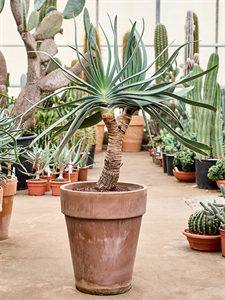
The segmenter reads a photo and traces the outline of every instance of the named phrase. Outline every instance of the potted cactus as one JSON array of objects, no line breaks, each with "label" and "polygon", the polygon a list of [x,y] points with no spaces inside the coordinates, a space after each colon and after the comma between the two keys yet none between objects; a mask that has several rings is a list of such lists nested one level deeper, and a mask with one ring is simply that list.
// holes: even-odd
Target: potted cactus
[{"label": "potted cactus", "polygon": [[[218,159],[222,159],[224,157],[222,139],[222,121],[220,116],[221,104],[221,90],[220,86],[217,82],[217,76],[218,70],[219,64],[219,57],[217,53],[212,53],[209,59],[207,69],[216,64],[218,65],[212,72],[207,74],[205,77],[203,89],[203,98],[202,95],[202,79],[200,78],[193,80],[194,89],[191,91],[192,99],[198,102],[203,102],[217,107],[217,112],[215,113],[206,109],[194,107],[194,113],[192,122],[196,125],[197,141],[200,142],[205,143],[212,146],[212,151],[207,155],[199,155],[196,159],[196,182],[199,188],[217,189],[217,185],[215,181],[211,181],[207,175],[209,168],[213,165],[215,165]],[[202,71],[199,65],[196,65],[193,70],[192,75],[201,74]]]},{"label": "potted cactus", "polygon": [[185,149],[176,153],[175,152],[173,163],[173,173],[177,180],[178,179],[180,181],[191,182],[195,181],[196,177],[195,172],[195,153],[192,151],[188,149]]},{"label": "potted cactus", "polygon": [[[182,46],[178,48],[161,68],[154,73],[151,77],[145,78],[147,72],[154,62],[148,65],[146,51],[142,39],[143,31],[140,35],[136,29],[136,21],[132,26],[128,44],[135,39],[136,43],[133,53],[123,68],[120,64],[117,37],[117,16],[111,25],[114,36],[114,60],[111,59],[111,47],[104,29],[101,28],[106,39],[109,59],[105,69],[101,55],[95,40],[95,32],[91,24],[87,9],[84,9],[84,21],[87,38],[87,59],[90,69],[90,74],[86,70],[79,52],[77,42],[77,32],[75,35],[76,51],[79,63],[90,83],[86,82],[63,67],[59,66],[77,85],[65,89],[85,90],[89,95],[70,103],[72,110],[68,114],[51,126],[38,137],[43,136],[64,121],[65,125],[56,134],[65,129],[66,133],[59,147],[56,151],[55,160],[59,157],[66,145],[77,129],[91,126],[103,120],[109,132],[108,147],[105,156],[103,169],[98,182],[86,182],[70,183],[60,187],[61,210],[65,214],[77,289],[86,293],[97,294],[115,294],[127,292],[131,287],[132,275],[142,216],[146,212],[147,187],[140,184],[118,182],[122,159],[122,142],[128,126],[134,112],[140,109],[146,122],[148,133],[151,138],[151,132],[147,123],[145,112],[157,120],[182,143],[197,152],[204,153],[211,148],[206,145],[192,141],[184,137],[170,127],[159,115],[156,109],[163,110],[161,102],[175,98],[193,105],[193,100],[188,100],[183,96],[192,89],[190,87],[181,91],[170,92],[169,89],[180,83],[187,82],[196,77],[187,77],[171,83],[169,82],[149,87],[150,83],[163,74],[174,60]],[[139,56],[137,69],[135,74],[127,76],[127,69],[132,66],[135,55]],[[118,124],[115,118],[114,111],[119,106],[123,111]],[[197,105],[216,110],[212,106],[194,102]],[[62,88],[54,93],[61,92],[66,88]],[[75,32],[77,30],[75,21]]]},{"label": "potted cactus", "polygon": [[225,159],[221,159],[216,162],[216,165],[211,166],[208,170],[208,177],[211,181],[215,181],[217,184],[218,188],[220,188],[221,184],[225,185]]}]

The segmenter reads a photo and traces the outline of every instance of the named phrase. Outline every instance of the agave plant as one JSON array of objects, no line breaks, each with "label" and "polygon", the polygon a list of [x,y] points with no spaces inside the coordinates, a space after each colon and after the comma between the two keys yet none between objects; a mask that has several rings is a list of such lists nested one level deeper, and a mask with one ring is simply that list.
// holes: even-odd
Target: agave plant
[{"label": "agave plant", "polygon": [[[95,188],[101,190],[115,190],[118,181],[121,164],[122,152],[122,141],[131,120],[133,113],[138,110],[142,111],[146,124],[149,135],[151,138],[151,132],[145,114],[146,113],[159,122],[179,141],[185,146],[198,153],[204,153],[212,148],[206,145],[189,140],[171,128],[167,122],[161,117],[157,111],[163,111],[178,123],[181,129],[183,127],[173,112],[162,103],[175,98],[188,104],[204,107],[216,111],[215,107],[198,102],[186,99],[185,96],[193,87],[189,87],[177,92],[172,92],[176,85],[188,82],[212,70],[215,66],[200,74],[193,76],[188,76],[174,82],[166,82],[151,86],[154,80],[164,74],[170,67],[176,58],[180,49],[187,44],[182,45],[175,51],[164,65],[152,75],[146,78],[146,74],[163,52],[150,64],[147,63],[147,56],[144,44],[142,40],[144,29],[144,20],[142,33],[140,35],[136,28],[136,23],[131,23],[132,25],[127,47],[134,45],[132,54],[128,57],[124,67],[120,65],[117,35],[117,18],[116,16],[113,24],[110,18],[109,18],[114,38],[114,57],[112,57],[111,47],[104,29],[100,26],[108,46],[108,61],[105,69],[102,56],[95,40],[95,30],[90,22],[89,13],[85,7],[84,14],[84,25],[87,37],[87,53],[85,57],[78,51],[77,36],[77,29],[75,21],[75,47],[70,47],[76,51],[79,63],[90,83],[86,82],[58,64],[66,76],[77,85],[60,89],[51,95],[59,93],[67,89],[74,89],[86,92],[89,94],[78,100],[63,104],[62,106],[68,106],[73,109],[52,125],[37,138],[39,138],[48,132],[56,129],[59,124],[67,120],[67,123],[56,130],[55,136],[66,130],[65,136],[60,146],[57,150],[59,155],[69,140],[78,128],[82,128],[91,126],[103,120],[108,130],[108,146],[105,157],[103,170],[97,183]],[[114,115],[114,110],[121,107],[122,111],[121,117],[117,124]],[[89,62],[89,73],[84,66],[85,60]],[[49,96],[41,100],[45,101]]]}]

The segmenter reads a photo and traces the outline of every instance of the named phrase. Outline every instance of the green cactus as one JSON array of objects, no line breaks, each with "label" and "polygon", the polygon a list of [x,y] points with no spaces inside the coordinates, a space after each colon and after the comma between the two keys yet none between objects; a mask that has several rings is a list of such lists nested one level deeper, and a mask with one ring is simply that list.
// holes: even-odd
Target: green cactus
[{"label": "green cactus", "polygon": [[39,25],[37,29],[33,35],[36,41],[37,40],[42,40],[52,38],[58,33],[62,25],[63,19],[63,14],[60,12],[56,10],[53,10],[44,17],[42,21]]},{"label": "green cactus", "polygon": [[34,10],[30,15],[28,21],[28,27],[29,31],[30,31],[35,28],[38,24],[38,12]]},{"label": "green cactus", "polygon": [[[203,101],[201,98],[200,100],[207,104],[210,104],[218,108],[218,111],[215,113],[203,108],[197,110],[198,118],[198,141],[204,143],[208,145],[212,144],[214,148],[212,154],[213,158],[223,158],[222,139],[222,134],[221,130],[222,126],[222,120],[220,119],[220,115],[221,95],[221,91],[217,84],[217,79],[218,67],[211,72],[206,75],[204,83],[203,94]],[[219,65],[219,57],[217,53],[212,53],[210,57],[208,62],[207,69],[215,65]],[[198,157],[207,159],[210,156],[206,156],[201,155]],[[198,89],[199,96],[201,92],[199,84]],[[216,121],[218,123],[213,123]]]},{"label": "green cactus", "polygon": [[219,224],[218,220],[214,220],[214,219],[209,223],[206,216],[203,211],[199,210],[196,210],[191,214],[189,218],[188,223],[189,232],[194,234],[209,235],[215,235],[219,234]]},{"label": "green cactus", "polygon": [[192,65],[194,68],[194,66],[191,62],[193,58],[193,47],[194,29],[194,23],[193,14],[191,10],[188,10],[187,13],[186,17],[185,32],[185,43],[190,42],[192,42],[185,46],[184,51],[185,72],[185,75],[188,75],[192,68]]},{"label": "green cactus", "polygon": [[[193,12],[194,28],[194,34],[193,32],[194,39],[193,37],[194,41],[198,41],[199,39],[199,32],[198,19],[197,15]],[[195,53],[199,53],[199,42],[195,42],[193,45],[193,56]]]},{"label": "green cactus", "polygon": [[78,61],[78,59],[73,59],[71,62],[70,67],[73,68],[71,67],[75,66]]},{"label": "green cactus", "polygon": [[[157,57],[168,45],[168,40],[166,27],[162,24],[158,23],[156,26],[154,34],[154,39],[155,57]],[[168,58],[168,48],[160,57],[156,62],[155,65],[156,71],[167,62]],[[161,78],[157,78],[156,82],[158,85],[161,81]]]},{"label": "green cactus", "polygon": [[122,66],[124,67],[125,54],[127,45],[129,39],[130,33],[130,31],[129,31],[125,33],[123,37],[122,46]]},{"label": "green cactus", "polygon": [[[51,59],[48,63],[46,69],[46,73],[48,74],[53,71],[59,68],[59,66]],[[61,65],[62,65],[61,61],[56,57],[54,57],[55,60]]]},{"label": "green cactus", "polygon": [[[190,93],[191,97],[192,100],[200,102],[202,101],[201,91],[202,89],[202,77],[199,77],[191,82],[191,83],[194,87]],[[194,106],[192,106],[191,109],[191,121],[192,119],[191,126],[191,132],[193,133],[197,133],[198,131],[198,117],[199,119],[198,112],[198,107]],[[200,66],[199,65],[195,65],[195,66],[192,73],[193,76],[201,73],[202,71]]]},{"label": "green cactus", "polygon": [[46,0],[46,1],[43,5],[41,9],[39,11],[39,25],[43,19],[46,15],[47,10],[51,7],[53,7],[57,8],[57,0]]}]

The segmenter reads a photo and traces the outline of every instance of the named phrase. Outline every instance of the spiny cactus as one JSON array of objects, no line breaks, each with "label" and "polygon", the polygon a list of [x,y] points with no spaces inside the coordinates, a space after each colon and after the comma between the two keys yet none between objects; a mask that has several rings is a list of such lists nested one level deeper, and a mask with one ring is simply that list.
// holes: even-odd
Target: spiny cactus
[{"label": "spiny cactus", "polygon": [[185,72],[185,75],[188,75],[191,69],[189,68],[191,67],[190,62],[193,58],[193,47],[194,29],[194,23],[193,14],[191,10],[188,10],[187,13],[186,17],[185,32],[185,43],[190,42],[192,42],[185,46],[184,51]]},{"label": "spiny cactus", "polygon": [[39,25],[37,29],[33,35],[36,41],[37,40],[42,40],[51,38],[55,36],[60,30],[62,25],[63,19],[63,15],[61,12],[54,10],[53,10],[44,17],[42,21]]},{"label": "spiny cactus", "polygon": [[[199,32],[198,19],[197,15],[193,12],[194,28],[194,34],[193,32],[194,39],[193,37],[194,41],[198,41],[199,39]],[[193,45],[193,56],[195,53],[199,53],[199,42],[195,42]]]},{"label": "spiny cactus", "polygon": [[[157,57],[168,45],[168,40],[166,27],[162,24],[158,23],[156,26],[154,34],[154,39],[155,57]],[[168,48],[160,57],[156,62],[155,65],[156,71],[167,62],[168,58]],[[156,82],[158,85],[161,81],[161,79],[159,78],[157,78]]]},{"label": "spiny cactus", "polygon": [[207,220],[207,218],[205,214],[200,210],[196,210],[191,214],[189,218],[188,223],[189,232],[191,233],[205,235],[215,235],[219,234],[219,223],[218,221],[213,219],[210,223]]},{"label": "spiny cactus", "polygon": [[[202,100],[201,92],[202,88],[202,77],[199,77],[191,82],[191,83],[194,87],[190,93],[192,101],[193,100],[199,102],[203,101]],[[192,106],[191,109],[191,121],[192,119],[191,128],[191,132],[193,133],[197,133],[198,131],[198,117],[199,119],[198,112],[198,107],[194,106]],[[201,68],[199,65],[195,65],[195,66],[192,73],[193,76],[202,73]]]},{"label": "spiny cactus", "polygon": [[[213,158],[223,158],[222,139],[222,135],[221,131],[222,125],[222,120],[220,119],[221,93],[220,89],[217,84],[217,79],[218,67],[211,72],[206,75],[204,83],[203,92],[203,100],[201,94],[201,80],[197,79],[191,82],[194,84],[194,88],[192,92],[193,99],[208,104],[212,105],[218,108],[216,113],[203,108],[194,108],[195,113],[198,119],[198,130],[197,128],[198,136],[198,141],[213,146],[212,154]],[[215,65],[219,65],[219,57],[217,53],[212,53],[210,57],[208,62],[207,69]],[[201,70],[199,66],[195,66],[193,72],[194,74],[198,74]],[[209,158],[211,156],[205,156],[201,155],[198,157],[205,159]]]}]

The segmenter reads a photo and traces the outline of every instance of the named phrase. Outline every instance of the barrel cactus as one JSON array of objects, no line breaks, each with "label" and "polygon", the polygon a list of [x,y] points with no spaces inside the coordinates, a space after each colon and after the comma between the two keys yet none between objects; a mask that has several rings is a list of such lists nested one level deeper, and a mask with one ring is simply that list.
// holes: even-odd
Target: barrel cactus
[{"label": "barrel cactus", "polygon": [[207,219],[207,217],[202,210],[196,210],[191,214],[189,218],[188,223],[189,232],[194,234],[209,235],[215,235],[219,234],[219,221],[213,219],[210,223]]}]

